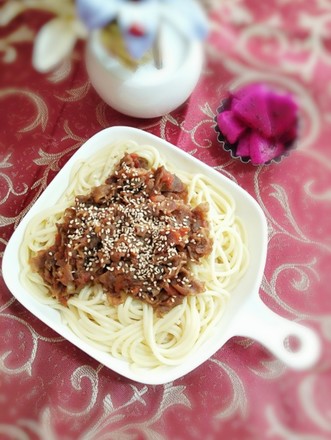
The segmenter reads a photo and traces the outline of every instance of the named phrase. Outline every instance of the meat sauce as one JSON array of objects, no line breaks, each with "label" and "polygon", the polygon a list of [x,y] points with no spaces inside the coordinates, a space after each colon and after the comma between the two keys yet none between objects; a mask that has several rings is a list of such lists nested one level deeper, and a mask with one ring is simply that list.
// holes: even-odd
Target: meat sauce
[{"label": "meat sauce", "polygon": [[30,260],[32,269],[40,274],[44,281],[49,286],[53,296],[65,305],[70,296],[80,291],[83,286],[95,283],[101,285],[111,304],[116,305],[122,303],[128,295],[150,304],[161,314],[180,304],[185,296],[198,294],[204,291],[204,285],[191,274],[188,266],[188,262],[197,262],[212,251],[212,241],[209,235],[207,218],[208,204],[202,203],[192,209],[187,202],[187,188],[177,176],[169,172],[162,166],[156,169],[149,169],[147,161],[136,154],[126,154],[116,166],[114,171],[102,185],[93,188],[89,195],[76,197],[75,204],[65,210],[63,221],[57,224],[57,232],[54,245],[40,252]]}]

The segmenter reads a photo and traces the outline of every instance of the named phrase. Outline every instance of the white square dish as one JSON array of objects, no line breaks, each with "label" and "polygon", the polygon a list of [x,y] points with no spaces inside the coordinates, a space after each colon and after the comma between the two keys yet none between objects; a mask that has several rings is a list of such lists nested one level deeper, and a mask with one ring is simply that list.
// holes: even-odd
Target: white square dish
[{"label": "white square dish", "polygon": [[[161,384],[173,381],[198,367],[218,350],[233,336],[249,336],[261,342],[288,365],[297,369],[307,368],[315,362],[319,355],[320,349],[319,340],[311,330],[303,326],[285,319],[272,312],[261,300],[258,293],[263,274],[267,251],[267,223],[262,210],[255,200],[245,191],[231,180],[173,145],[151,134],[134,128],[118,126],[103,130],[92,137],[79,149],[56,176],[23,219],[13,234],[6,247],[3,259],[3,274],[5,282],[16,299],[33,314],[58,333],[95,359],[112,370],[130,379],[147,384]],[[231,194],[236,203],[238,216],[242,219],[247,232],[250,261],[248,270],[233,292],[222,320],[210,337],[199,349],[191,354],[183,364],[156,369],[133,370],[128,362],[116,358],[91,346],[73,333],[61,320],[59,313],[50,307],[40,303],[26,291],[20,281],[19,251],[27,224],[33,216],[43,209],[53,206],[68,186],[70,174],[77,161],[85,160],[113,142],[132,140],[140,144],[149,144],[157,148],[162,155],[175,164],[177,168],[192,173],[203,173]],[[301,347],[295,352],[291,352],[286,349],[284,343],[287,337],[292,335],[299,339]]]}]

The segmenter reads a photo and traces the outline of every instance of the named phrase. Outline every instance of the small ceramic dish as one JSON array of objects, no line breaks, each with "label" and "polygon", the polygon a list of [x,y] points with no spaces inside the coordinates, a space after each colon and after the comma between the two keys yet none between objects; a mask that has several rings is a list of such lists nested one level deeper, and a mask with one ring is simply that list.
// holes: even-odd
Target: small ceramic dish
[{"label": "small ceramic dish", "polygon": [[[250,337],[262,343],[276,356],[289,366],[298,369],[308,368],[316,362],[320,352],[319,340],[313,331],[299,324],[288,320],[271,311],[262,301],[259,296],[259,289],[264,270],[267,251],[267,222],[262,210],[255,200],[245,191],[231,180],[173,145],[153,135],[134,128],[118,126],[105,129],[90,138],[73,156],[56,176],[23,219],[13,234],[5,250],[2,269],[5,282],[16,299],[33,314],[59,334],[101,363],[112,370],[132,380],[147,384],[163,384],[174,380],[188,373],[203,363],[226,343],[232,337],[236,335]],[[176,366],[168,366],[158,370],[148,369],[133,369],[128,362],[116,358],[91,346],[76,335],[63,323],[58,312],[46,305],[40,303],[26,291],[20,280],[19,251],[28,222],[39,212],[55,204],[68,185],[70,173],[77,162],[85,160],[103,148],[115,142],[133,140],[139,144],[152,145],[158,149],[162,155],[182,170],[207,175],[232,195],[236,203],[238,216],[240,216],[247,231],[250,260],[249,268],[233,292],[223,317],[208,340],[195,351],[190,354],[184,363]],[[286,341],[289,336],[295,336],[300,343],[297,351],[293,352],[286,349]]]},{"label": "small ceramic dish", "polygon": [[170,112],[182,105],[190,96],[200,77],[204,61],[202,43],[198,41],[186,41],[183,35],[174,31],[171,26],[164,26],[161,43],[161,51],[164,55],[162,69],[157,69],[152,62],[141,65],[135,72],[126,68],[110,55],[100,43],[100,36],[98,31],[93,32],[88,42],[86,54],[86,66],[92,85],[103,100],[113,108],[122,113],[136,118],[153,118],[161,116]]}]

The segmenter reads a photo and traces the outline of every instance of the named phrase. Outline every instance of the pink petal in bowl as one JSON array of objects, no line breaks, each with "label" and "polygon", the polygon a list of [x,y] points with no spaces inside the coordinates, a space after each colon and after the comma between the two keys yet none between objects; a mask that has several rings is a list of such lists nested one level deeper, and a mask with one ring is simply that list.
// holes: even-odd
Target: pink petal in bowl
[{"label": "pink petal in bowl", "polygon": [[222,132],[226,137],[231,144],[237,142],[242,134],[246,130],[246,126],[236,117],[233,111],[229,110],[226,110],[218,114],[217,118],[217,122]]},{"label": "pink petal in bowl", "polygon": [[299,121],[299,108],[294,98],[289,92],[285,92],[263,83],[245,85],[228,96],[218,109],[215,119],[216,124],[214,128],[218,136],[218,141],[222,143],[223,149],[229,152],[233,158],[238,158],[245,163],[250,162],[254,165],[266,165],[279,162],[283,157],[287,156],[296,143]]}]

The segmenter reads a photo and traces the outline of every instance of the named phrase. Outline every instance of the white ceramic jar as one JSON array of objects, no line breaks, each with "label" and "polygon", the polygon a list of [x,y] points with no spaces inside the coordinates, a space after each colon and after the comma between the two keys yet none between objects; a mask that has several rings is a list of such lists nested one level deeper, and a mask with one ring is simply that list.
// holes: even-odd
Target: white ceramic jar
[{"label": "white ceramic jar", "polygon": [[100,41],[100,35],[98,31],[92,33],[87,44],[86,57],[86,63],[87,71],[93,86],[102,99],[113,108],[126,115],[141,118],[153,118],[166,114],[177,108],[188,99],[198,82],[203,66],[203,46],[200,41],[187,39],[178,31],[169,25],[163,27],[160,39],[160,47],[162,55],[163,65],[161,69],[157,69],[152,61],[144,65],[140,65],[136,71],[132,71],[123,66],[120,62],[109,54]]}]

